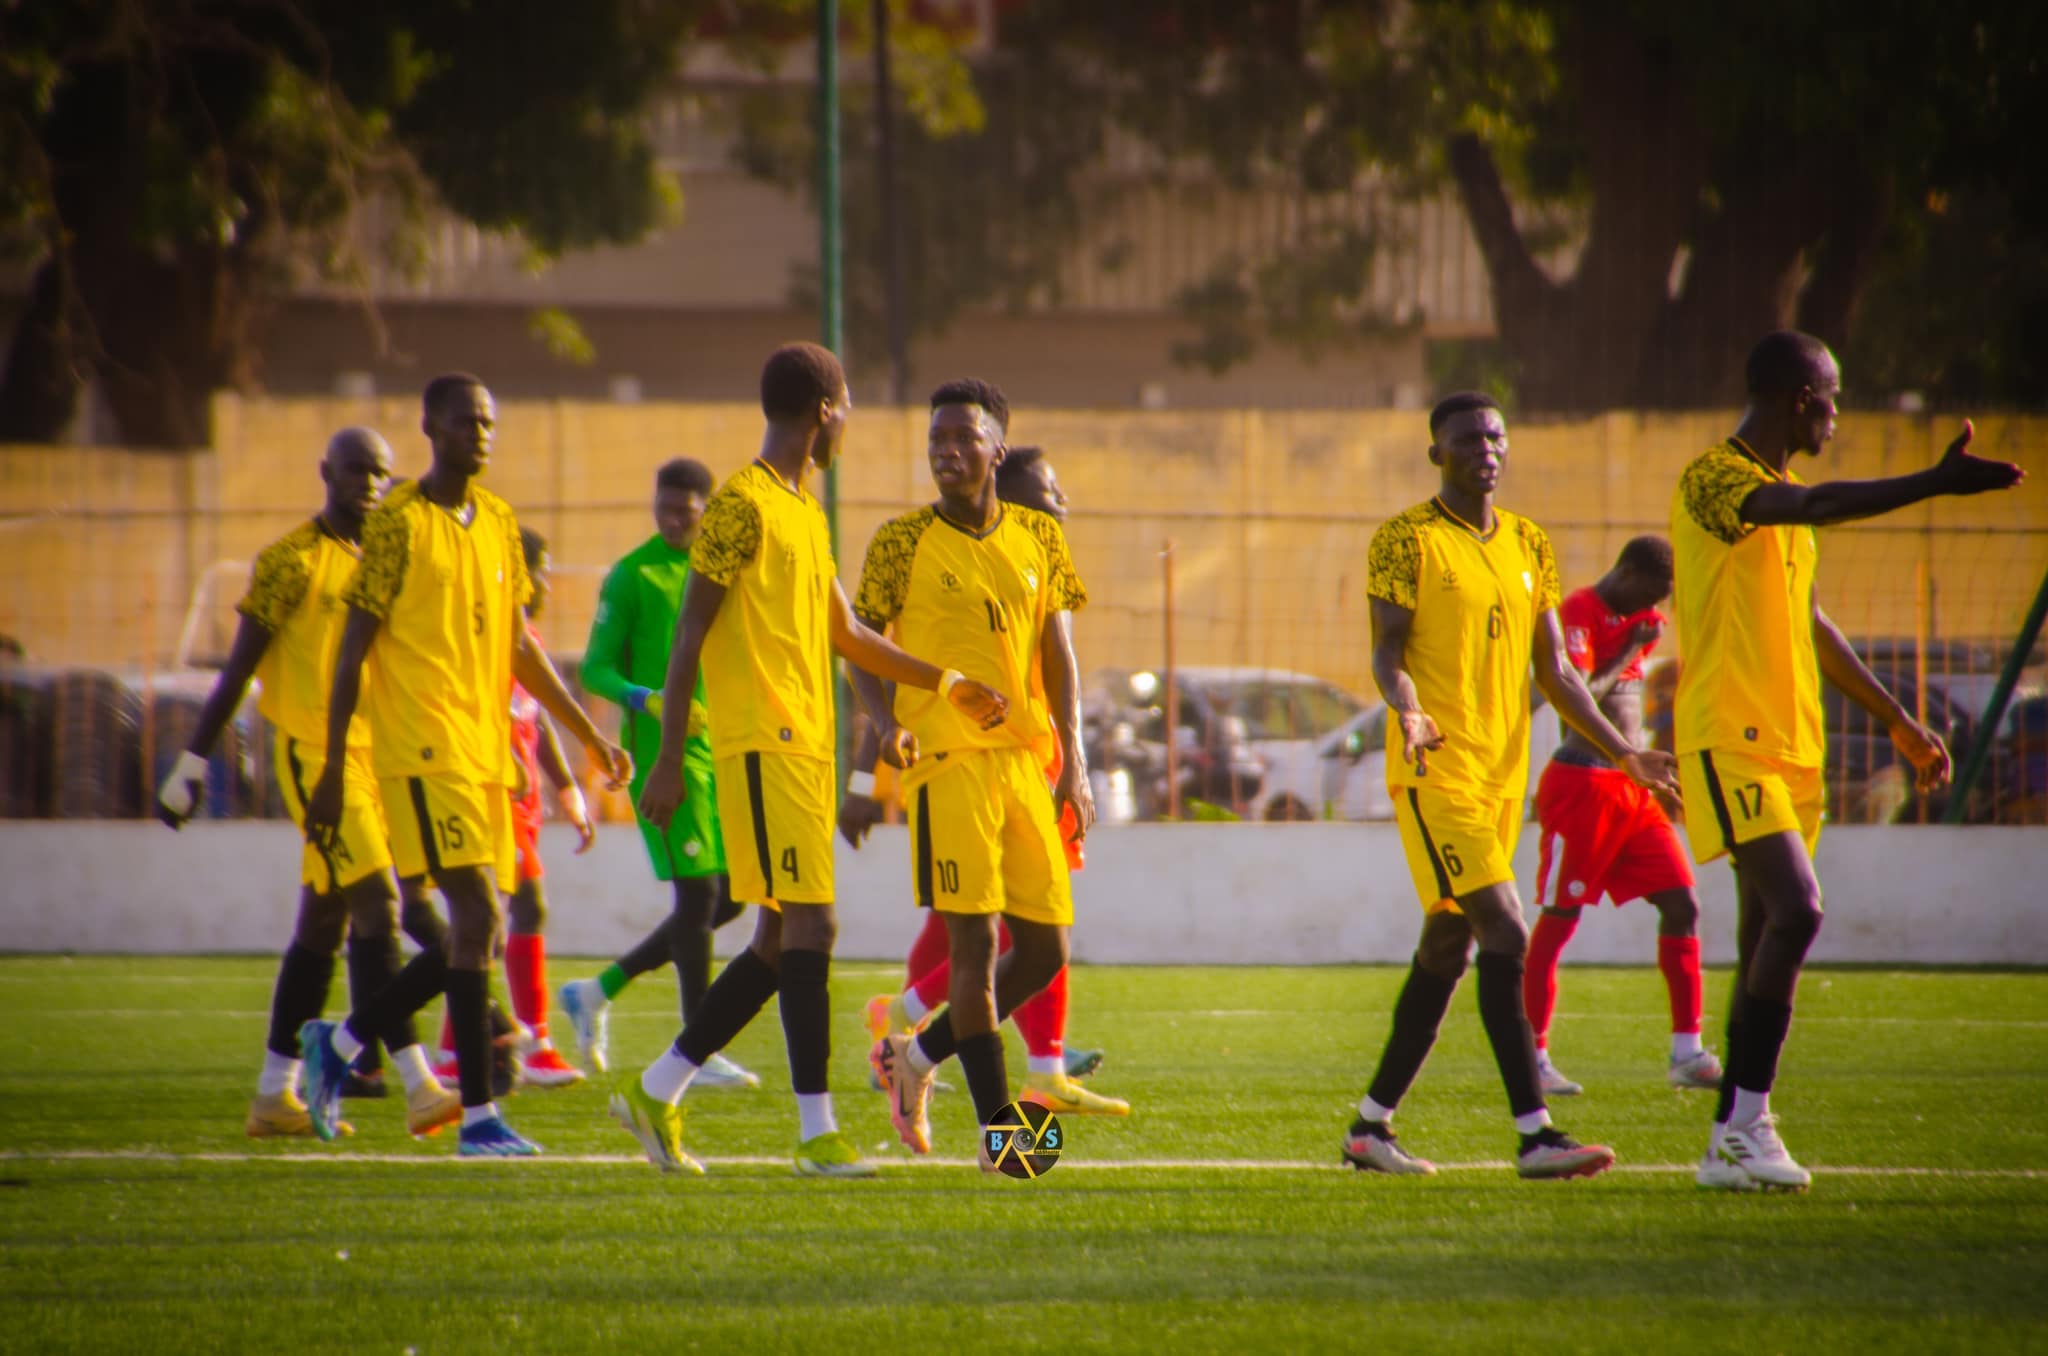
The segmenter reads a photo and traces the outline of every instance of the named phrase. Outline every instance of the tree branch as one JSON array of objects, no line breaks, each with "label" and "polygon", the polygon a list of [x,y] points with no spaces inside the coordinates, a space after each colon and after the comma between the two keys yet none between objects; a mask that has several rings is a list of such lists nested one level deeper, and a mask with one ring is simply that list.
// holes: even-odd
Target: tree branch
[{"label": "tree branch", "polygon": [[1513,210],[1492,154],[1476,136],[1463,132],[1448,139],[1448,163],[1493,285],[1496,315],[1532,307],[1553,298],[1559,288],[1532,257],[1514,219]]}]

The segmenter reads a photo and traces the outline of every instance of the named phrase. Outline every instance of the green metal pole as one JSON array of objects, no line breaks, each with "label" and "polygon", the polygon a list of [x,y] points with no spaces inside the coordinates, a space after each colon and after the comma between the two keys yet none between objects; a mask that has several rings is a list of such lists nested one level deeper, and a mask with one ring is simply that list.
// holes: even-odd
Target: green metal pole
[{"label": "green metal pole", "polygon": [[[839,94],[838,85],[838,0],[817,0],[817,119],[820,245],[820,343],[843,357],[842,225]],[[850,761],[851,714],[845,682],[835,682],[836,754],[838,784],[843,788]],[[835,561],[839,558],[838,470],[836,465],[825,468],[823,500]]]},{"label": "green metal pole", "polygon": [[2029,611],[1976,729],[1976,735],[1962,771],[1956,781],[1944,815],[1943,823],[1954,824],[1962,822],[1969,796],[1989,760],[1990,750],[2021,672],[2048,618],[2048,575],[2044,575]]}]

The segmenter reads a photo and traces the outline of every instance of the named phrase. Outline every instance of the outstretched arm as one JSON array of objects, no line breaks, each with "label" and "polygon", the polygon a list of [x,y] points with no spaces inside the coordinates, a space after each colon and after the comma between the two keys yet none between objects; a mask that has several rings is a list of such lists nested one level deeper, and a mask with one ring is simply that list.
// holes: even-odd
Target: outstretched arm
[{"label": "outstretched arm", "polygon": [[1973,425],[1966,420],[1961,432],[1934,466],[1906,475],[1875,480],[1826,482],[1810,486],[1781,482],[1759,486],[1746,497],[1741,508],[1742,521],[1757,525],[1801,524],[1818,526],[1878,516],[1933,497],[1970,495],[2011,488],[2025,476],[2018,465],[1971,456],[1966,450],[1974,435]]},{"label": "outstretched arm", "polygon": [[626,784],[632,776],[631,760],[624,750],[607,740],[585,710],[571,696],[547,653],[534,641],[523,625],[516,629],[512,662],[514,678],[556,719],[562,722],[608,774],[613,790]]},{"label": "outstretched arm", "polygon": [[1568,658],[1555,609],[1545,609],[1537,618],[1533,642],[1535,680],[1548,697],[1562,719],[1642,785],[1676,795],[1675,761],[1670,754],[1635,749],[1601,710],[1579,670]]},{"label": "outstretched arm", "polygon": [[157,793],[157,817],[175,830],[197,809],[205,774],[206,760],[219,735],[240,704],[256,667],[273,637],[273,631],[250,616],[242,614],[225,663],[200,713],[191,739]]},{"label": "outstretched arm", "polygon": [[959,711],[990,729],[1001,724],[1007,715],[1007,697],[995,690],[951,670],[944,670],[906,653],[885,636],[867,627],[855,616],[840,584],[833,580],[830,607],[830,637],[833,650],[857,668],[882,679],[925,690],[940,691]]},{"label": "outstretched arm", "polygon": [[1816,602],[1813,609],[1813,634],[1817,659],[1824,677],[1848,698],[1886,726],[1896,749],[1915,768],[1920,789],[1929,790],[1946,782],[1951,772],[1950,754],[1942,740],[1913,717],[1876,678]]}]

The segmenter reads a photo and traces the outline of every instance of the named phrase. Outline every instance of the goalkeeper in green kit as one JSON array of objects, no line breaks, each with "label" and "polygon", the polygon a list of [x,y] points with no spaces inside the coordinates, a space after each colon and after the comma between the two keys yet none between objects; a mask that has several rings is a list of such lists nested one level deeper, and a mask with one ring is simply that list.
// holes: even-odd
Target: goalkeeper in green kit
[{"label": "goalkeeper in green kit", "polygon": [[[657,472],[653,510],[658,533],[614,565],[605,578],[580,673],[582,689],[623,708],[621,744],[634,752],[636,773],[630,790],[636,811],[646,771],[654,766],[661,741],[663,687],[694,545],[715,480],[708,468],[692,459],[674,459]],[[724,845],[716,813],[712,755],[702,705],[704,689],[701,675],[690,707],[684,766],[688,796],[666,830],[641,818],[639,824],[656,877],[672,884],[674,910],[661,925],[594,979],[568,982],[558,993],[559,1007],[572,1023],[581,1059],[599,1072],[607,1068],[607,1007],[633,979],[672,960],[676,966],[685,1025],[693,1018],[711,982],[712,932],[743,909],[728,896]],[[696,1077],[696,1086],[758,1086],[758,1077],[715,1054]]]}]

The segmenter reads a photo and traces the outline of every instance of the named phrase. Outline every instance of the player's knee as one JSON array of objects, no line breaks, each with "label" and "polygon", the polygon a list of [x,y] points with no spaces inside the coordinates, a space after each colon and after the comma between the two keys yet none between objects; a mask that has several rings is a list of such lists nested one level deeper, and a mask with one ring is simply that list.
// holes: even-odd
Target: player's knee
[{"label": "player's knee", "polygon": [[448,935],[448,927],[438,910],[424,896],[410,893],[404,898],[399,915],[400,925],[407,937],[423,950],[438,950],[444,946]]},{"label": "player's knee", "polygon": [[340,893],[316,894],[309,892],[303,895],[294,931],[294,943],[302,949],[325,955],[337,954],[341,948],[349,917],[347,905]]},{"label": "player's knee", "polygon": [[1463,928],[1427,928],[1415,954],[1415,964],[1433,976],[1454,983],[1461,979],[1467,967],[1471,940],[1469,932]]},{"label": "player's knee", "polygon": [[1667,936],[1685,936],[1696,932],[1699,918],[1698,904],[1690,891],[1671,891],[1653,896],[1651,901],[1659,912],[1662,925],[1661,932]]},{"label": "player's knee", "polygon": [[1765,931],[1783,940],[1805,944],[1810,943],[1820,932],[1822,920],[1821,896],[1817,882],[1807,881],[1798,889],[1773,900],[1768,912]]},{"label": "player's knee", "polygon": [[350,932],[357,938],[375,940],[389,936],[397,924],[396,898],[388,880],[381,874],[373,874],[347,888],[343,893]]}]

